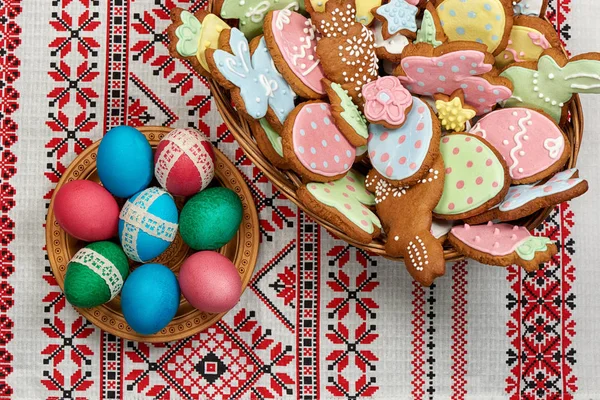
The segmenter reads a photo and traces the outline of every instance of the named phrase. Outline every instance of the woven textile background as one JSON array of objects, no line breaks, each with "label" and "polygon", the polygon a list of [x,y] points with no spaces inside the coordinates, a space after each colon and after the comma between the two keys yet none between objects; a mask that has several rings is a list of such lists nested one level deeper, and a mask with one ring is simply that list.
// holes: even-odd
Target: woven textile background
[{"label": "woven textile background", "polygon": [[[598,226],[600,99],[584,98],[586,130],[579,167],[592,186],[583,199],[558,206],[538,231],[558,242],[560,253],[539,272],[527,275],[520,268],[492,268],[472,262],[449,263],[447,275],[426,290],[411,281],[403,266],[365,253],[333,238],[282,197],[238,147],[217,112],[206,84],[187,64],[167,56],[165,32],[170,8],[179,6],[197,11],[206,1],[139,0],[0,0],[0,398],[31,399],[53,398],[106,399],[252,398],[257,399],[360,399],[600,399],[600,308],[598,300]],[[178,342],[155,345],[125,341],[100,331],[77,314],[66,301],[52,275],[44,251],[44,221],[52,189],[70,162],[109,128],[120,124],[199,127],[246,175],[260,214],[261,249],[253,280],[238,304],[223,320],[205,332]],[[553,0],[547,13],[571,53],[600,49],[600,2],[593,0]]]}]

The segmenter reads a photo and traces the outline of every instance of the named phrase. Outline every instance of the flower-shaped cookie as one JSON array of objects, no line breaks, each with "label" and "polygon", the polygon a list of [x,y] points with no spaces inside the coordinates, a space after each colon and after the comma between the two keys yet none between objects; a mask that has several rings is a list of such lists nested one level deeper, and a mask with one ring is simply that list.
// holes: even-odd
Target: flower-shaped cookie
[{"label": "flower-shaped cookie", "polygon": [[363,86],[362,91],[365,100],[364,111],[365,116],[369,122],[379,124],[391,129],[398,128],[402,126],[406,119],[406,115],[411,110],[413,101],[412,97],[409,91],[404,88],[397,77],[389,76],[385,76],[378,79]]}]

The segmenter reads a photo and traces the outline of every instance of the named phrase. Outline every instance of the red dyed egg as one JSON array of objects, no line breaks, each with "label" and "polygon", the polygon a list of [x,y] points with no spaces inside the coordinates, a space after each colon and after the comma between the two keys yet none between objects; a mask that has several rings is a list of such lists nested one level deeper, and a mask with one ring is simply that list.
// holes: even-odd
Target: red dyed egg
[{"label": "red dyed egg", "polygon": [[242,285],[240,276],[235,266],[228,258],[214,251],[201,251],[187,258],[181,267],[179,275],[179,283],[182,294],[192,306],[202,311],[213,313],[221,313],[229,310],[237,303],[241,295]]},{"label": "red dyed egg", "polygon": [[76,180],[63,185],[55,195],[54,199],[53,208],[56,219],[62,229],[75,238],[89,242],[101,241],[109,239],[117,234],[118,226],[119,208],[115,199],[107,190],[96,182],[85,180]]},{"label": "red dyed egg", "polygon": [[190,196],[204,189],[214,177],[214,163],[215,157],[212,145],[208,139],[198,130],[188,128],[184,129],[175,129],[161,140],[155,153],[155,175],[160,185],[172,195],[181,196]]}]

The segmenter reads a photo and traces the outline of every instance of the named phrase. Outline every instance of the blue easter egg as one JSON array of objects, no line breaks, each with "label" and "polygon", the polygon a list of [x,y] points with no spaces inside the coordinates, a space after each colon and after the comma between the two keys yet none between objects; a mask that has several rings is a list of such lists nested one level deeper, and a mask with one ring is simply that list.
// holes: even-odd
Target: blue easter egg
[{"label": "blue easter egg", "polygon": [[118,126],[108,131],[100,143],[97,154],[97,168],[99,177],[104,187],[116,197],[127,198],[144,189],[148,186],[153,176],[153,158],[152,149],[145,136],[137,129],[127,126]]},{"label": "blue easter egg", "polygon": [[154,334],[167,326],[177,313],[180,300],[180,291],[177,279],[173,272],[161,264],[145,264],[134,270],[124,284],[121,294],[121,308],[126,321],[135,332],[145,335]]},{"label": "blue easter egg", "polygon": [[134,261],[145,262],[158,256],[165,251],[175,238],[178,227],[178,211],[172,196],[165,191],[156,187],[146,189],[127,200],[119,215],[119,236],[123,249],[128,257]]}]

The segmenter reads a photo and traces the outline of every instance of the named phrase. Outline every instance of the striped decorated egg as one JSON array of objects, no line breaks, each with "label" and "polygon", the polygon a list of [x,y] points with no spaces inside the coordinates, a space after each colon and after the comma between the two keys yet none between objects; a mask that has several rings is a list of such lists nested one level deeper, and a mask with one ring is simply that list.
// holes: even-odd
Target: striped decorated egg
[{"label": "striped decorated egg", "polygon": [[158,256],[164,252],[175,238],[178,227],[178,211],[175,203],[171,195],[162,189],[155,187],[151,187],[140,192],[127,200],[121,211],[119,218],[119,236],[123,249],[128,257],[134,261],[145,262]]},{"label": "striped decorated egg", "polygon": [[171,194],[178,196],[190,196],[202,190],[210,183],[214,176],[214,166],[215,154],[211,143],[202,133],[194,129],[174,129],[160,141],[155,153],[155,175],[160,185]]},{"label": "striped decorated egg", "polygon": [[93,242],[79,250],[69,262],[64,284],[64,290],[67,300],[76,307],[88,308],[98,306],[111,300],[121,291],[123,284],[129,273],[129,267],[127,258],[117,243],[107,241]]}]

